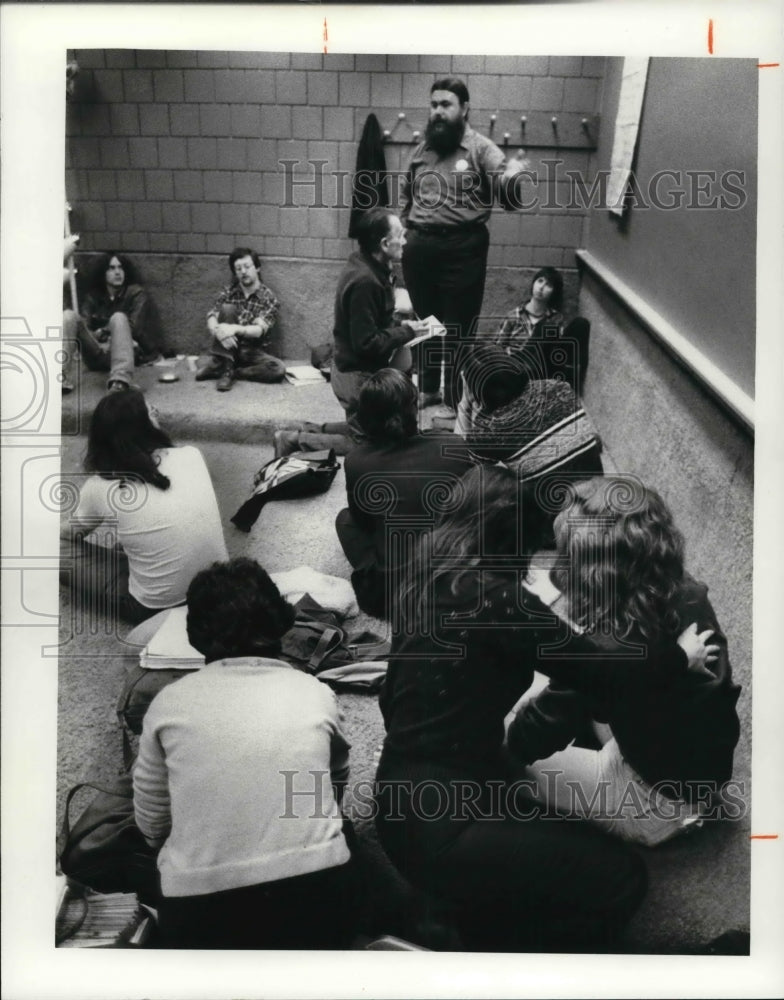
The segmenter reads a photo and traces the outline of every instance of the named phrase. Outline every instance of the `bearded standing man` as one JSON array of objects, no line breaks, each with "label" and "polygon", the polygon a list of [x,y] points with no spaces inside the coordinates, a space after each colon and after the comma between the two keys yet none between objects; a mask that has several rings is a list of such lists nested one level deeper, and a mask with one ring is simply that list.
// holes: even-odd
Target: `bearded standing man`
[{"label": "bearded standing man", "polygon": [[469,93],[464,81],[452,77],[436,80],[431,87],[429,120],[424,139],[414,150],[403,185],[401,216],[408,227],[402,261],[403,274],[414,309],[419,317],[435,316],[447,329],[446,337],[425,342],[419,349],[419,408],[441,402],[440,386],[442,358],[444,363],[444,402],[453,416],[459,400],[460,347],[468,341],[481,310],[485,282],[489,237],[487,223],[494,202],[509,210],[515,208],[513,179],[527,166],[522,159],[507,160],[502,150],[468,125]]}]

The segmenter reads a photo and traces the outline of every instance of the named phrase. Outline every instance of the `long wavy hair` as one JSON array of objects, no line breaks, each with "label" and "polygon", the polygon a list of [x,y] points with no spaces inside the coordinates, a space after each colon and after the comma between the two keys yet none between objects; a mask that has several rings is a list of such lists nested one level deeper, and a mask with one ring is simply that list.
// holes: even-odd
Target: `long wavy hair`
[{"label": "long wavy hair", "polygon": [[128,257],[123,254],[113,251],[104,251],[92,263],[90,267],[89,290],[94,293],[101,294],[106,293],[106,273],[112,259],[117,258],[123,268],[125,280],[124,287],[139,283],[138,273],[135,266]]},{"label": "long wavy hair", "polygon": [[676,633],[681,627],[676,608],[684,577],[684,542],[665,503],[657,492],[630,478],[602,477],[573,484],[570,499],[555,519],[554,528],[557,550],[563,564],[554,571],[553,580],[566,596],[570,617],[581,626],[598,631],[614,631],[622,637],[636,629],[649,639]]},{"label": "long wavy hair", "polygon": [[464,593],[472,601],[476,593],[476,572],[504,568],[526,574],[533,554],[541,548],[548,530],[547,519],[535,501],[533,491],[521,484],[515,471],[499,466],[473,466],[455,485],[443,504],[443,512],[432,532],[421,539],[415,557],[410,562],[399,593],[399,607],[403,616],[412,615],[414,623],[428,612],[428,603],[440,581],[445,581],[454,596]]},{"label": "long wavy hair", "polygon": [[157,449],[173,447],[169,435],[152,423],[143,393],[133,389],[109,393],[100,400],[93,413],[89,429],[85,469],[108,479],[136,478],[164,490],[170,487],[170,479],[158,470],[159,458],[156,454]]}]

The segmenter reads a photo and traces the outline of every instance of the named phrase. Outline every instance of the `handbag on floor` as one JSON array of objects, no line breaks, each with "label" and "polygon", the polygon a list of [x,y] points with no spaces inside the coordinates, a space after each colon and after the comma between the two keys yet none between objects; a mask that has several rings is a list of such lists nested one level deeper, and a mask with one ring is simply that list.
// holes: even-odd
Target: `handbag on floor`
[{"label": "handbag on floor", "polygon": [[[75,785],[68,791],[58,846],[59,861],[62,872],[71,879],[100,893],[133,892],[142,900],[153,901],[161,893],[156,863],[157,851],[147,844],[134,819],[132,776],[127,773],[117,777],[113,785],[105,786],[86,781]],[[96,793],[72,826],[70,812],[74,796],[83,788],[90,788]]]},{"label": "handbag on floor", "polygon": [[319,494],[328,491],[340,467],[333,449],[310,452],[298,452],[268,461],[254,476],[254,488],[251,496],[230,519],[240,531],[249,532],[259,515],[265,503],[272,500],[286,500]]}]

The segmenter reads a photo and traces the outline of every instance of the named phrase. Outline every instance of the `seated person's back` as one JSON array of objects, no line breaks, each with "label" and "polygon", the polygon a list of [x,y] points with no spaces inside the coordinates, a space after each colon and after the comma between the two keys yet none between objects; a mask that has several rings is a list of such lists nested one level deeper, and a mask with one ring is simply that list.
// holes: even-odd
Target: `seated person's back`
[{"label": "seated person's back", "polygon": [[188,639],[207,661],[204,667],[158,693],[146,715],[134,777],[135,820],[150,845],[161,848],[158,859],[162,893],[158,914],[164,944],[171,947],[246,948],[346,947],[350,940],[356,903],[350,853],[336,799],[348,776],[348,743],[343,734],[335,696],[326,685],[278,659],[281,638],[294,622],[294,611],[261,567],[251,559],[236,559],[199,572],[188,589]]},{"label": "seated person's back", "polygon": [[450,487],[471,465],[464,444],[454,434],[420,433],[417,424],[417,391],[409,376],[388,367],[368,377],[360,392],[357,417],[366,439],[350,452],[345,463],[348,508],[339,513],[336,523],[339,539],[354,570],[352,580],[360,606],[369,613],[388,618],[391,609],[385,601],[392,598],[394,583],[386,575],[393,574],[406,558],[403,537],[406,531],[417,534],[431,526],[438,509],[439,498],[444,499]]}]

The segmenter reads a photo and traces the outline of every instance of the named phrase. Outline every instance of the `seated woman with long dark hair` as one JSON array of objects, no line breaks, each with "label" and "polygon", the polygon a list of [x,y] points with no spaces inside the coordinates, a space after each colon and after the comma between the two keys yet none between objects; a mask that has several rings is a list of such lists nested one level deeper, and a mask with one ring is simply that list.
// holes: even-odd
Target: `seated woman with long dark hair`
[{"label": "seated woman with long dark hair", "polygon": [[[563,614],[586,631],[599,656],[598,667],[574,676],[566,685],[555,681],[518,713],[509,730],[509,747],[517,760],[534,763],[523,774],[535,783],[536,797],[564,814],[584,817],[603,829],[631,841],[652,847],[699,824],[702,814],[710,814],[717,793],[732,774],[733,752],[740,733],[736,704],[740,688],[733,682],[726,641],[707,596],[707,587],[684,573],[683,539],[660,495],[634,479],[612,478],[581,482],[572,488],[570,500],[554,522],[558,556],[553,576],[563,594]],[[688,646],[689,636],[678,638],[686,627],[709,635],[709,662],[700,670],[684,670],[680,645]],[[590,729],[592,720],[606,724],[597,731],[604,746],[599,750],[568,744]]]},{"label": "seated woman with long dark hair", "polygon": [[[215,560],[227,557],[218,507],[210,476],[200,451],[192,446],[175,447],[139,391],[129,389],[107,394],[97,405],[90,422],[85,468],[91,475],[82,482],[76,507],[62,526],[60,579],[86,601],[98,598],[102,612],[112,616],[115,604],[120,617],[134,625],[164,609],[184,603],[187,587],[195,573]],[[108,527],[115,535],[111,547],[91,543],[86,536]]]},{"label": "seated woman with long dark hair", "polygon": [[324,683],[280,660],[280,639],[294,623],[295,611],[255,560],[240,558],[198,572],[187,591],[189,643],[205,656],[206,666],[160,691],[146,713],[133,780],[136,823],[151,846],[161,848],[158,857],[162,896],[157,908],[164,947],[245,949],[348,948],[358,911],[357,883],[338,800],[348,775],[348,743],[343,734],[335,695]]},{"label": "seated woman with long dark hair", "polygon": [[337,514],[336,530],[345,554],[353,568],[351,579],[361,609],[379,618],[390,618],[398,581],[397,572],[410,558],[412,541],[433,524],[432,496],[449,489],[470,466],[465,447],[453,434],[419,433],[417,415],[417,389],[407,374],[392,368],[386,368],[367,376],[360,390],[356,418],[365,438],[346,456],[345,469],[348,506]]},{"label": "seated woman with long dark hair", "polygon": [[[539,817],[535,807],[524,808],[508,781],[504,752],[504,717],[533,679],[534,667],[568,676],[584,668],[588,643],[580,636],[571,636],[544,604],[521,587],[533,553],[539,550],[548,522],[513,472],[492,465],[472,468],[441,503],[442,517],[433,532],[422,539],[416,558],[409,561],[394,623],[392,649],[380,703],[387,731],[377,775],[377,830],[388,856],[414,885],[454,906],[466,950],[515,951],[520,950],[606,951],[614,948],[618,932],[637,907],[646,889],[646,871],[639,857],[627,847],[584,824]],[[543,652],[557,645],[557,657],[542,665]]]}]

